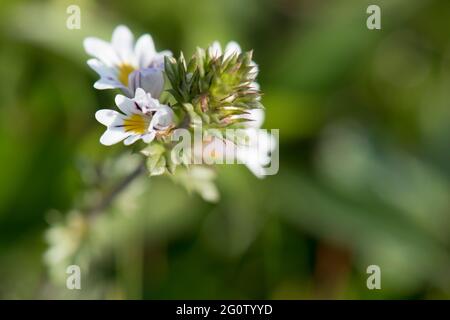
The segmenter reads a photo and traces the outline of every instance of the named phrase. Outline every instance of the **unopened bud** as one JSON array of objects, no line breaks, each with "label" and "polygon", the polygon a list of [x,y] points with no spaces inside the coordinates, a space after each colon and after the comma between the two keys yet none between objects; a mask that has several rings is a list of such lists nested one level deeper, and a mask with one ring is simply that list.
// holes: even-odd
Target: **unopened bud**
[{"label": "unopened bud", "polygon": [[133,72],[129,75],[129,90],[134,93],[137,88],[142,88],[146,93],[150,93],[153,98],[158,99],[163,91],[164,85],[164,77],[163,73],[160,68],[149,67],[151,68],[146,68],[137,70]]}]

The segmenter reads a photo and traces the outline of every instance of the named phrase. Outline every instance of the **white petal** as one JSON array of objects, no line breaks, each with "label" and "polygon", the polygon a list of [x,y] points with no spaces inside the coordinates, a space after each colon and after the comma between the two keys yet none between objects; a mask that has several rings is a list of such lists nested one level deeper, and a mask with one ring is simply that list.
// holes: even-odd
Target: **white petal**
[{"label": "white petal", "polygon": [[137,88],[135,92],[135,98],[145,98],[146,94],[146,92],[141,88]]},{"label": "white petal", "polygon": [[260,128],[264,122],[265,116],[265,111],[262,109],[250,109],[252,110],[248,110],[249,114],[244,116],[246,118],[250,120],[249,122],[245,122],[244,124],[246,127],[255,128]]},{"label": "white petal", "polygon": [[257,91],[261,90],[260,89],[260,87],[259,83],[255,82],[252,82],[249,87],[250,87],[250,89]]},{"label": "white petal", "polygon": [[151,63],[153,59],[156,54],[155,46],[152,38],[149,34],[145,34],[140,37],[139,38],[136,43],[135,48],[136,61],[139,68],[144,68],[150,66]]},{"label": "white petal", "polygon": [[126,132],[121,128],[108,128],[102,136],[101,135],[100,142],[104,145],[109,146],[117,143],[128,137],[131,133],[130,132]]},{"label": "white petal", "polygon": [[114,79],[116,79],[116,68],[114,67],[107,66],[99,60],[97,59],[88,59],[87,63],[94,71],[102,77]]},{"label": "white petal", "polygon": [[130,115],[134,113],[140,113],[140,111],[135,104],[135,102],[131,99],[124,96],[125,95],[118,94],[115,98],[115,102],[118,107],[121,111],[127,115]]},{"label": "white petal", "polygon": [[266,173],[266,172],[265,168],[260,165],[257,161],[249,160],[245,163],[245,164],[250,171],[257,177],[261,179],[265,177]]},{"label": "white petal", "polygon": [[146,143],[149,143],[153,141],[155,137],[156,134],[155,131],[150,131],[152,132],[149,132],[141,136],[142,140]]},{"label": "white petal", "polygon": [[115,52],[110,43],[100,39],[92,37],[88,37],[83,42],[85,50],[88,54],[97,58],[107,66],[112,66],[118,64],[119,62],[118,58]]},{"label": "white petal", "polygon": [[262,166],[268,165],[271,160],[271,153],[276,147],[276,140],[274,136],[265,130],[258,129],[254,128],[251,128],[246,130],[249,140],[248,146],[241,148],[242,154],[245,154],[248,158],[252,159]]},{"label": "white petal", "polygon": [[153,58],[151,64],[151,66],[157,68],[161,70],[161,71],[164,70],[164,64],[165,56],[172,56],[172,52],[168,50],[164,50],[156,54]]},{"label": "white petal", "polygon": [[172,125],[174,113],[170,107],[163,105],[160,108],[154,115],[149,126],[151,128],[153,128],[157,130],[164,130],[168,128]]},{"label": "white petal", "polygon": [[[261,157],[265,155],[269,158],[269,153],[273,152],[277,146],[277,142],[274,136],[268,132],[264,130],[259,130],[258,135],[258,150]],[[262,161],[267,164],[271,161]]]},{"label": "white petal", "polygon": [[218,41],[214,41],[210,47],[208,48],[208,52],[211,57],[218,57],[222,55],[222,49],[220,43]]},{"label": "white petal", "polygon": [[265,175],[265,170],[264,165],[270,164],[270,157],[266,156],[261,158],[258,151],[254,146],[249,146],[245,147],[238,147],[236,150],[236,157],[240,163],[245,164],[250,171],[259,178],[263,178]]},{"label": "white petal", "polygon": [[130,30],[125,26],[121,25],[117,27],[113,30],[112,41],[112,46],[116,52],[121,62],[126,62],[132,65],[136,65],[136,63],[133,59],[133,45],[134,39],[133,35]]},{"label": "white petal", "polygon": [[277,141],[273,135],[264,130],[254,128],[250,128],[245,131],[245,133],[248,138],[248,143],[244,145],[240,145],[236,150],[236,156],[239,161],[244,164],[258,177],[265,175],[266,169],[263,167],[270,164],[271,160],[271,153],[276,147]]},{"label": "white petal", "polygon": [[240,54],[242,52],[241,48],[238,43],[234,41],[230,41],[226,46],[224,56],[225,60],[226,59],[233,54],[238,53],[236,54]]},{"label": "white petal", "polygon": [[115,80],[111,80],[103,77],[94,83],[94,88],[101,90],[106,89],[121,88],[125,87],[121,83]]},{"label": "white petal", "polygon": [[259,68],[257,64],[253,61],[252,62],[251,60],[250,65],[252,68],[252,72],[257,75],[259,72]]},{"label": "white petal", "polygon": [[169,50],[165,50],[158,52],[158,55],[165,56],[171,56],[173,55],[171,51]]},{"label": "white petal", "polygon": [[150,93],[147,93],[145,97],[145,104],[148,111],[156,111],[160,110],[162,106],[158,100],[152,97]]},{"label": "white petal", "polygon": [[103,110],[99,110],[95,113],[95,117],[97,121],[106,126],[108,126],[117,125],[122,123],[122,115],[118,112],[113,110],[107,109],[101,109]]},{"label": "white petal", "polygon": [[124,144],[126,145],[130,145],[137,141],[141,136],[137,134],[132,134],[134,135],[131,135],[124,140]]},{"label": "white petal", "polygon": [[139,105],[141,113],[146,114],[150,111],[153,111],[159,108],[160,105],[158,100],[152,98],[150,93],[146,93],[142,88],[137,88],[135,92],[135,97],[133,98],[133,102],[138,105]]}]

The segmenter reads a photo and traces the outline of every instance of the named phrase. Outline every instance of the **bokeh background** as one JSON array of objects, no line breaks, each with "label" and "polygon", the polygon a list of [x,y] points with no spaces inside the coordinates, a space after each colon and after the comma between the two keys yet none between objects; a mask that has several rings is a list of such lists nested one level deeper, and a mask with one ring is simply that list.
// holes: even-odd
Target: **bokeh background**
[{"label": "bokeh background", "polygon": [[[0,178],[0,299],[58,299],[75,298],[98,299],[250,298],[277,299],[450,299],[450,2],[445,0],[363,0],[321,1],[311,0],[143,1],[18,1],[1,1],[0,20]],[[88,35],[109,39],[116,24],[127,24],[136,35],[151,32],[158,49],[183,50],[186,56],[216,40],[237,40],[244,49],[254,49],[254,57],[260,68],[260,82],[267,114],[265,128],[280,128],[280,172],[260,181],[241,165],[218,168],[219,204],[210,204],[164,177],[137,179],[93,222],[83,214],[83,205],[102,196],[136,161],[122,145],[106,148],[97,142],[104,128],[93,119],[96,110],[113,105],[114,91],[95,91],[92,86],[97,77],[87,66],[81,40]],[[82,266],[82,290],[66,290],[66,266],[74,262]],[[366,8],[371,3],[382,7],[382,31],[369,31],[366,27]],[[366,267],[373,264],[382,267],[382,290],[368,290]],[[81,30],[66,29],[67,8],[71,3],[81,7]]]}]

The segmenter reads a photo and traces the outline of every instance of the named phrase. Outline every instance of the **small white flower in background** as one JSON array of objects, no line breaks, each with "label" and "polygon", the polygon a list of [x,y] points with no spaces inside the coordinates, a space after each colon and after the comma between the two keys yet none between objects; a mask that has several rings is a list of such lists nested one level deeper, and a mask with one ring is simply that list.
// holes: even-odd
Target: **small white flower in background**
[{"label": "small white flower in background", "polygon": [[248,145],[242,148],[238,149],[237,156],[239,160],[244,161],[247,166],[256,176],[262,178],[260,177],[266,176],[264,166],[268,165],[271,161],[271,153],[275,150],[277,143],[274,136],[266,131],[261,129],[265,119],[265,111],[262,109],[251,109],[247,117],[250,121],[244,123],[249,138]]},{"label": "small white flower in background", "polygon": [[254,109],[250,110],[248,115],[242,116],[250,121],[244,122],[246,139],[247,139],[245,144],[236,148],[236,157],[240,162],[244,163],[253,174],[259,178],[262,178],[266,175],[265,166],[269,165],[271,160],[271,154],[274,150],[276,146],[276,141],[275,137],[266,131],[261,129],[265,119],[265,113],[263,109]]},{"label": "small white flower in background", "polygon": [[247,167],[256,177],[261,178],[265,177],[267,175],[265,167],[271,163],[271,154],[274,150],[276,146],[276,140],[274,136],[266,131],[256,128],[246,128],[247,143],[245,145],[236,147],[236,157],[240,162],[244,163]]},{"label": "small white flower in background", "polygon": [[161,104],[157,99],[152,98],[151,93],[146,93],[143,89],[138,88],[135,93],[135,97],[131,99],[121,95],[117,95],[115,99],[115,103],[123,114],[113,110],[103,109],[96,112],[95,116],[98,121],[107,127],[107,129],[100,139],[101,143],[108,146],[119,142],[123,140],[125,145],[129,145],[141,139],[146,143],[150,143],[159,134],[163,135],[172,127],[174,114],[172,110],[169,106]]},{"label": "small white flower in background", "polygon": [[[164,69],[164,56],[171,55],[171,51],[156,52],[154,42],[149,34],[145,34],[140,37],[134,45],[134,36],[126,26],[117,26],[113,33],[111,43],[105,41],[94,37],[89,37],[84,40],[84,47],[87,53],[94,57],[87,62],[90,67],[100,75],[100,79],[93,85],[97,89],[109,89],[118,88],[122,90],[126,95],[131,97],[135,91],[136,81],[134,71],[149,68],[145,73],[143,83],[146,85],[145,90],[152,93],[154,98],[158,98],[161,93],[164,82],[164,77],[162,72]],[[131,81],[134,87],[129,87]],[[150,77],[152,81],[147,81]]]},{"label": "small white flower in background", "polygon": [[244,128],[240,135],[234,138],[238,140],[233,141],[213,136],[203,142],[208,151],[207,153],[195,154],[196,157],[203,157],[203,160],[209,161],[216,159],[223,159],[227,157],[226,153],[230,148],[235,149],[234,159],[238,160],[238,163],[245,164],[250,171],[258,178],[264,178],[267,174],[265,167],[269,165],[271,161],[271,154],[275,149],[277,144],[274,136],[265,130],[261,129],[265,116],[264,109],[251,109],[246,116],[238,116],[250,120],[247,122],[243,122]]}]

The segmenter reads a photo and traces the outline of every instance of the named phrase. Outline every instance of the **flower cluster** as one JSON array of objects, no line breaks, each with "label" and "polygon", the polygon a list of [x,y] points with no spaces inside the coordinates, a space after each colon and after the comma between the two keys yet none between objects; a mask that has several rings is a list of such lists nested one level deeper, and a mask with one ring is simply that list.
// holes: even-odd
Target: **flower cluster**
[{"label": "flower cluster", "polygon": [[[101,78],[93,85],[97,89],[120,89],[123,93],[116,95],[115,102],[118,110],[103,109],[96,112],[95,118],[108,128],[100,139],[101,144],[109,146],[123,141],[125,145],[130,145],[141,139],[145,144],[140,152],[148,158],[147,164],[150,174],[157,175],[167,172],[173,173],[178,164],[169,154],[174,148],[174,137],[176,130],[182,129],[190,131],[200,130],[202,134],[201,144],[209,150],[209,155],[220,156],[231,145],[235,146],[234,158],[247,165],[252,172],[259,177],[265,176],[264,166],[270,162],[270,154],[275,147],[274,136],[259,130],[264,120],[264,113],[259,85],[256,81],[258,67],[252,58],[252,51],[243,52],[237,42],[229,42],[224,51],[217,41],[206,49],[198,48],[193,56],[187,61],[182,53],[175,59],[170,51],[157,52],[151,36],[147,34],[142,36],[134,43],[134,36],[126,26],[118,26],[114,31],[110,43],[100,39],[90,37],[84,40],[84,46],[87,53],[94,57],[86,62]],[[240,129],[247,133],[246,143],[239,143],[225,139],[219,134],[229,129]],[[191,154],[195,158],[197,153],[193,151],[188,158],[192,160]],[[189,160],[181,163],[189,168]],[[200,159],[206,155],[201,152]]]}]

